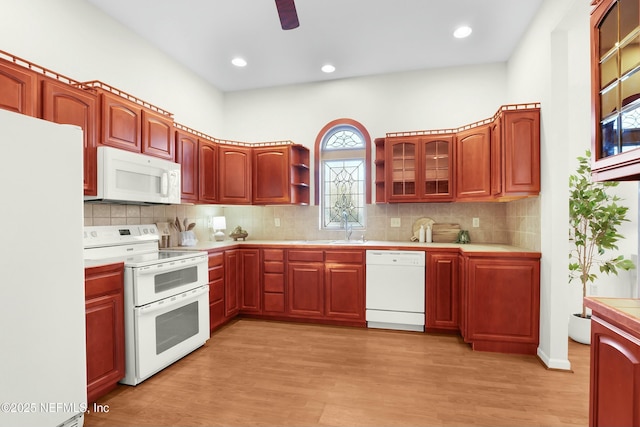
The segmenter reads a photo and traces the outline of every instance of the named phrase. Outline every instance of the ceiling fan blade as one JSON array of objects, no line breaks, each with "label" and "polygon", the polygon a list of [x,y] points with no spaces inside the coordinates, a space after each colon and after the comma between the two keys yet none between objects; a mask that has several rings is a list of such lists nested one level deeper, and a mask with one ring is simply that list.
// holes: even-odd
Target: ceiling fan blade
[{"label": "ceiling fan blade", "polygon": [[281,24],[283,30],[288,30],[296,28],[300,25],[299,24],[297,13],[295,6],[294,0],[275,0],[276,5],[278,12]]}]

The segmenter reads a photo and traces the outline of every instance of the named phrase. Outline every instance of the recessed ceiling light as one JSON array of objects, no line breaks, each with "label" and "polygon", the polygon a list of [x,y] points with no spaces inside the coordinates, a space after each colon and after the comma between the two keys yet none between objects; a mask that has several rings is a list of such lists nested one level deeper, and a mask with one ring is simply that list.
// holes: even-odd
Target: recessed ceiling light
[{"label": "recessed ceiling light", "polygon": [[454,37],[459,38],[465,38],[469,36],[472,32],[472,29],[468,26],[460,26],[453,32]]},{"label": "recessed ceiling light", "polygon": [[242,58],[238,57],[234,58],[233,58],[231,62],[234,66],[239,67],[243,67],[247,65],[247,61]]},{"label": "recessed ceiling light", "polygon": [[335,71],[336,67],[330,64],[325,64],[327,65],[323,65],[321,69],[324,73],[331,73]]}]

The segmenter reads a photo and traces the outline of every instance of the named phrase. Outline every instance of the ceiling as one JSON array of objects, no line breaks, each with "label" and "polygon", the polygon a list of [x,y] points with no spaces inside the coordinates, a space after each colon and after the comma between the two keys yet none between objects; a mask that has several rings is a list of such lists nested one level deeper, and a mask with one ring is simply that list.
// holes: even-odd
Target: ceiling
[{"label": "ceiling", "polygon": [[[515,47],[541,4],[543,0],[295,0],[300,24],[298,28],[285,31],[281,28],[274,0],[87,0],[124,25],[128,27],[221,90],[226,92],[415,70],[506,61]],[[473,32],[467,39],[455,39],[451,33],[461,24],[472,26]],[[237,56],[244,58],[249,64],[242,68],[234,67],[230,61]],[[329,75],[319,70],[326,62],[334,65],[337,70]]]}]

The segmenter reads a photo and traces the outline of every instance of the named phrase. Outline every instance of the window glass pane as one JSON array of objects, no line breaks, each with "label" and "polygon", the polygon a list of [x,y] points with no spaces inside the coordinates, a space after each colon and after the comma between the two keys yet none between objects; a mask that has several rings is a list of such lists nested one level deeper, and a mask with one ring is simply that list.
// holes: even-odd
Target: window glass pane
[{"label": "window glass pane", "polygon": [[348,223],[356,227],[364,227],[365,164],[363,160],[332,160],[324,162],[323,168],[324,186],[325,190],[323,212],[323,226],[339,228],[344,226],[343,216],[346,211]]},{"label": "window glass pane", "polygon": [[640,147],[640,105],[630,111],[623,112],[621,115],[621,128],[622,152],[623,152]]},{"label": "window glass pane", "polygon": [[622,101],[621,107],[631,104],[640,98],[640,72],[636,72],[621,81]]},{"label": "window glass pane", "polygon": [[365,144],[363,140],[360,135],[350,130],[338,130],[333,133],[326,141],[324,145],[324,150],[348,149],[352,149],[365,148]]},{"label": "window glass pane", "polygon": [[605,118],[618,111],[619,102],[618,101],[618,84],[615,84],[607,90],[601,93],[601,117]]},{"label": "window glass pane", "polygon": [[617,154],[619,153],[618,142],[619,138],[618,133],[618,116],[615,116],[602,122],[601,126],[601,130],[602,150],[601,157],[606,157]]},{"label": "window glass pane", "polygon": [[600,58],[601,58],[610,50],[615,46],[618,41],[618,7],[616,3],[611,9],[607,15],[603,19],[600,26],[599,36]]},{"label": "window glass pane", "polygon": [[600,86],[601,90],[619,78],[618,65],[618,55],[616,52],[615,54],[607,58],[607,60],[601,63],[600,71],[601,77],[601,81]]},{"label": "window glass pane", "polygon": [[640,36],[636,36],[624,46],[621,50],[621,76],[627,73],[640,64]]},{"label": "window glass pane", "polygon": [[619,0],[620,13],[619,17],[620,21],[620,30],[619,36],[621,41],[640,25],[639,5],[637,0]]}]

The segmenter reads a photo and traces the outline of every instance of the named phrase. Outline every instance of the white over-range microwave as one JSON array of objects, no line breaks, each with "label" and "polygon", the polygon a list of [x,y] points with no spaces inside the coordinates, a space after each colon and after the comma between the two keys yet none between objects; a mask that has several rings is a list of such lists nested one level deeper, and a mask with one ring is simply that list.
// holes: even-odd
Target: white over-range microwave
[{"label": "white over-range microwave", "polygon": [[97,149],[97,196],[85,196],[85,201],[97,200],[129,203],[150,204],[180,204],[181,200],[180,165],[174,162],[137,153],[100,145]]}]

